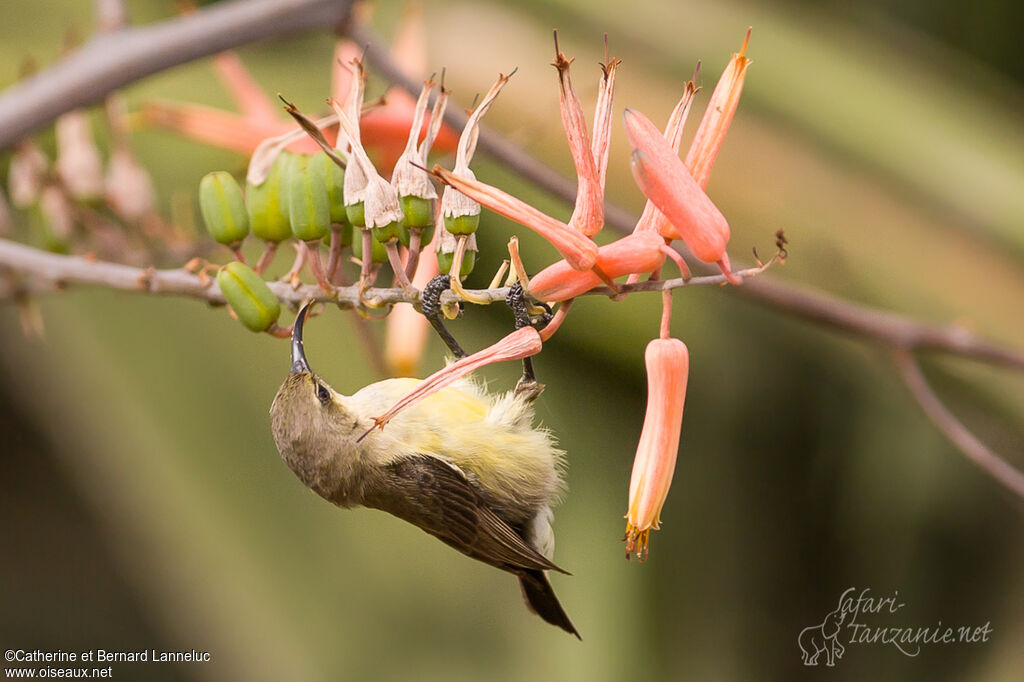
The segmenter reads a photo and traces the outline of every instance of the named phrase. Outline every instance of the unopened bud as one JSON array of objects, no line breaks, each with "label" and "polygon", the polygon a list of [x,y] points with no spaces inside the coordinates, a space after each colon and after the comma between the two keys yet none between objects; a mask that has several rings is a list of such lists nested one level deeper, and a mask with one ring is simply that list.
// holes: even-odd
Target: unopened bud
[{"label": "unopened bud", "polygon": [[319,164],[322,168],[326,185],[330,211],[330,218],[332,225],[346,225],[348,221],[343,192],[345,172],[325,152],[321,151],[312,157],[311,164]]},{"label": "unopened bud", "polygon": [[287,178],[294,155],[288,152],[282,152],[273,163],[267,176],[259,186],[247,182],[246,203],[252,232],[258,238],[268,242],[281,242],[292,235],[288,214],[288,203],[285,182]]},{"label": "unopened bud", "polygon": [[293,233],[299,239],[305,241],[315,241],[325,237],[330,228],[330,209],[324,168],[321,164],[313,162],[310,155],[300,155],[293,161],[287,183],[288,191],[288,206],[289,218]]},{"label": "unopened bud", "polygon": [[232,262],[221,268],[217,276],[217,282],[225,299],[240,321],[253,332],[266,331],[277,319],[280,313],[280,302],[267,285],[265,281],[250,268],[241,262]]},{"label": "unopened bud", "polygon": [[201,179],[199,190],[199,201],[201,211],[209,233],[218,242],[236,249],[249,232],[249,222],[242,190],[232,175],[224,171],[216,171],[208,174]]}]

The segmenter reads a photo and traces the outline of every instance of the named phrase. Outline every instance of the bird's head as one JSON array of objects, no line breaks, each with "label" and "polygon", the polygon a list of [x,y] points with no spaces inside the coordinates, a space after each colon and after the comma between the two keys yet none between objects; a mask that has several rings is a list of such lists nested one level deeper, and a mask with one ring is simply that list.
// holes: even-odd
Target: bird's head
[{"label": "bird's head", "polygon": [[353,419],[347,416],[342,397],[311,369],[305,355],[303,344],[303,326],[311,304],[307,304],[299,311],[293,327],[291,341],[291,369],[278,391],[270,410],[272,431],[277,447],[288,464],[301,477],[306,478],[299,469],[315,468],[323,459],[328,458],[346,439],[343,432],[353,430]]}]

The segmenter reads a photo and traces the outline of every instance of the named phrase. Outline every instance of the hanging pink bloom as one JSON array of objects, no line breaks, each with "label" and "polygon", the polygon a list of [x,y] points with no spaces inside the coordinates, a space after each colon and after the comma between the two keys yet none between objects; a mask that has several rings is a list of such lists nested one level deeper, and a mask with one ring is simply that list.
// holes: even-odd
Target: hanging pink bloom
[{"label": "hanging pink bloom", "polygon": [[682,341],[672,338],[659,338],[650,342],[644,354],[648,379],[648,400],[645,418],[631,476],[625,540],[627,558],[634,553],[643,561],[647,556],[650,529],[659,529],[660,514],[671,484],[677,456],[689,367],[688,349]]}]

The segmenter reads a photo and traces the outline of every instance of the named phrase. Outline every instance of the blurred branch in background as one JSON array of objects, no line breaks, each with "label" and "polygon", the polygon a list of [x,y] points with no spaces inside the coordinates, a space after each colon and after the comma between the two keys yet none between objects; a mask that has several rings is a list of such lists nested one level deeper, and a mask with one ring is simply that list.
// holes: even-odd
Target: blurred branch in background
[{"label": "blurred branch in background", "polygon": [[1024,499],[1024,474],[1014,468],[990,450],[965,427],[943,404],[929,384],[914,356],[905,349],[896,349],[893,353],[893,359],[900,373],[901,378],[928,417],[942,433],[966,455],[968,459],[1005,487]]},{"label": "blurred branch in background", "polygon": [[[59,114],[97,102],[115,90],[161,70],[240,45],[311,28],[343,25],[352,3],[338,0],[254,0],[229,2],[148,27],[108,30],[52,67],[0,94],[0,149],[51,122]],[[765,279],[731,290],[766,307],[894,350],[897,366],[916,399],[942,431],[966,456],[1023,498],[1022,475],[991,453],[949,414],[922,377],[911,354],[920,351],[939,351],[1024,371],[1024,352],[998,347],[957,326],[940,327],[775,280]],[[216,285],[184,270],[152,270],[76,257],[57,256],[11,242],[1,242],[0,263],[7,271],[30,275],[27,291],[16,281],[5,284],[10,295],[32,293],[34,287],[57,289],[70,282],[89,283],[113,288],[189,296],[216,303],[223,302]],[[480,129],[479,146],[510,169],[554,195],[571,202],[576,196],[576,185],[491,129]],[[362,26],[350,25],[345,30],[359,44],[367,46],[367,58],[385,77],[416,95],[422,83],[401,72],[379,40]],[[348,305],[359,304],[356,288],[340,288],[328,295],[310,285],[295,288],[285,283],[273,283],[272,290],[281,300],[294,304],[312,298]],[[416,298],[398,289],[370,289],[364,299],[383,306]],[[627,211],[614,205],[606,206],[606,223],[622,232],[631,231],[637,220]],[[672,288],[686,284],[681,279],[655,284],[639,284],[624,291]],[[467,115],[451,107],[445,118],[456,127],[464,126]],[[722,277],[696,277],[688,284],[718,284]],[[502,300],[504,288],[485,291],[492,300]]]},{"label": "blurred branch in background", "polygon": [[308,30],[341,25],[349,15],[352,0],[233,0],[153,25],[100,32],[89,42],[53,66],[13,86],[0,95],[0,150],[49,123],[62,113],[102,101],[109,93],[155,73],[244,44]]}]

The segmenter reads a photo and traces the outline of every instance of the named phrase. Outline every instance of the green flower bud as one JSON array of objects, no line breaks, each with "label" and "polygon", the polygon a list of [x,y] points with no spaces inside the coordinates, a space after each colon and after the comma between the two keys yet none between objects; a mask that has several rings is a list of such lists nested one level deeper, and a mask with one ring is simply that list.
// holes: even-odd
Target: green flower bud
[{"label": "green flower bud", "polygon": [[232,262],[221,268],[217,275],[217,283],[231,308],[246,327],[255,332],[266,331],[277,319],[280,312],[280,303],[265,281],[250,268],[241,262]]},{"label": "green flower bud", "polygon": [[232,175],[224,171],[214,171],[203,177],[199,186],[199,202],[204,221],[211,236],[218,242],[235,248],[249,234],[249,221],[242,190]]},{"label": "green flower bud", "polygon": [[394,221],[382,227],[373,227],[372,230],[374,240],[382,244],[386,244],[391,241],[398,240],[401,234],[402,226],[400,222]]},{"label": "green flower bud", "polygon": [[[358,260],[362,260],[363,254],[362,229],[353,225],[352,230],[352,247],[354,257]],[[386,249],[384,245],[372,238],[371,261],[374,263],[383,263],[388,261]]]},{"label": "green flower bud", "polygon": [[407,227],[417,227],[422,228],[434,225],[434,201],[430,199],[426,199],[411,195],[400,197],[401,206],[403,211],[403,225]]},{"label": "green flower bud", "polygon": [[298,239],[305,241],[314,241],[323,238],[330,230],[330,209],[324,167],[307,155],[300,155],[293,161],[287,183],[288,191],[288,210],[292,231]]},{"label": "green flower bud", "polygon": [[330,219],[333,224],[348,224],[348,218],[343,198],[344,172],[325,152],[321,151],[313,157],[313,162],[322,166],[324,173],[330,209]]},{"label": "green flower bud", "polygon": [[348,222],[354,227],[361,228],[365,226],[365,220],[364,203],[361,201],[345,207]]},{"label": "green flower bud", "polygon": [[446,229],[453,235],[467,235],[475,233],[479,225],[480,217],[480,213],[465,215],[455,217],[445,216],[444,221]]},{"label": "green flower bud", "polygon": [[288,203],[286,181],[294,155],[289,152],[282,152],[274,163],[266,180],[260,186],[247,185],[246,201],[252,233],[257,237],[267,242],[281,242],[290,237],[292,233],[288,215]]},{"label": "green flower bud", "polygon": [[[454,252],[448,252],[438,251],[436,255],[440,273],[449,274],[453,263]],[[470,274],[474,269],[476,257],[476,252],[467,250],[464,254],[460,270],[459,276],[464,277]]]}]

